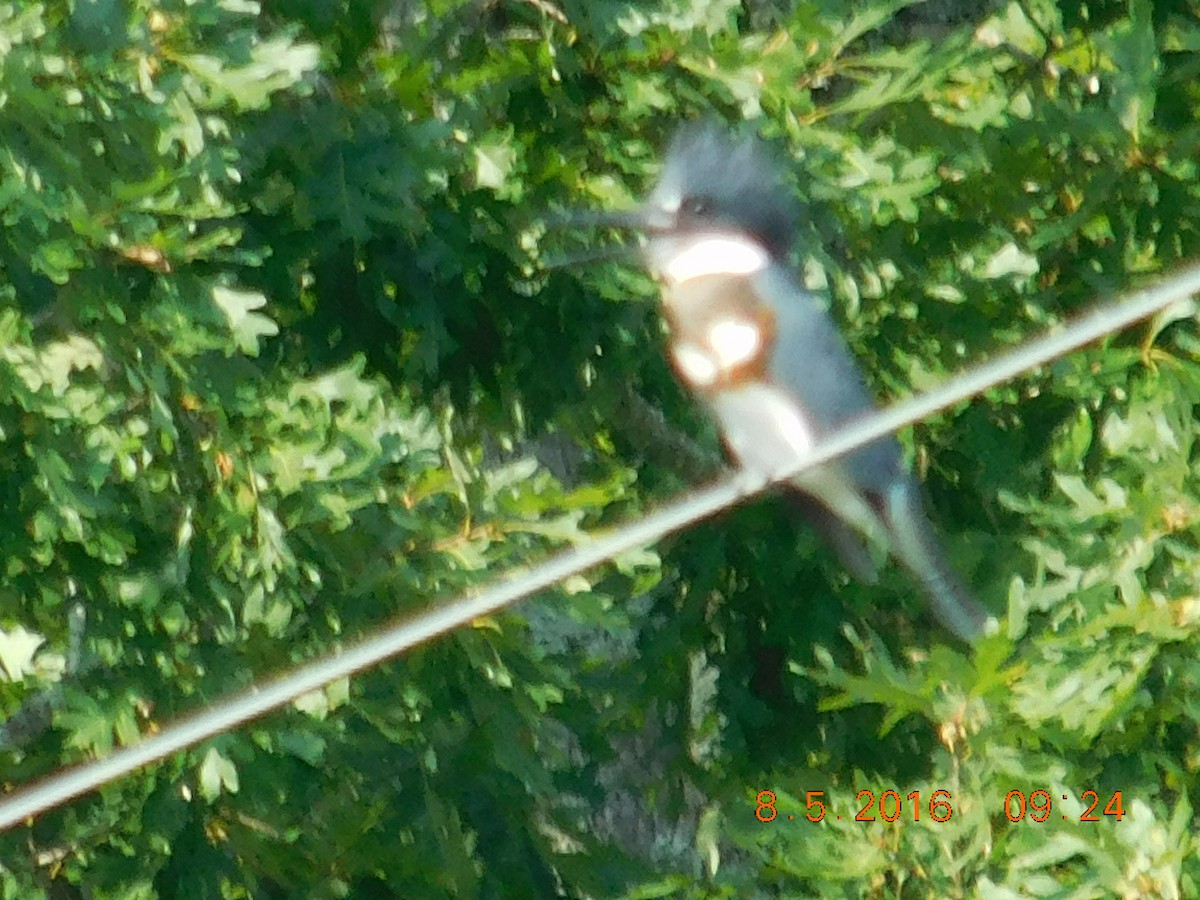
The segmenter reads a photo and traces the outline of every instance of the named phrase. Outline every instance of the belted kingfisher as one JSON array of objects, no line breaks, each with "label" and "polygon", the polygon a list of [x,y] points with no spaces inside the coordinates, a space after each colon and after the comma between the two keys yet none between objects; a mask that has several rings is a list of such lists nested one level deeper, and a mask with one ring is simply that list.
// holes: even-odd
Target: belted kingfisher
[{"label": "belted kingfisher", "polygon": [[[604,217],[607,222],[637,229],[645,235],[644,259],[661,286],[671,359],[680,379],[706,406],[715,419],[730,453],[741,466],[772,476],[798,460],[828,433],[876,409],[857,365],[821,300],[803,287],[786,258],[799,219],[797,206],[765,144],[756,139],[738,139],[714,124],[684,125],[669,145],[661,175],[645,202],[632,212]],[[996,622],[978,605],[949,566],[927,515],[914,477],[904,467],[899,442],[892,435],[802,474],[791,483],[807,512],[853,574],[872,583],[877,576],[875,563],[859,535],[886,546],[920,583],[933,615],[954,634],[969,642],[996,629]]]}]

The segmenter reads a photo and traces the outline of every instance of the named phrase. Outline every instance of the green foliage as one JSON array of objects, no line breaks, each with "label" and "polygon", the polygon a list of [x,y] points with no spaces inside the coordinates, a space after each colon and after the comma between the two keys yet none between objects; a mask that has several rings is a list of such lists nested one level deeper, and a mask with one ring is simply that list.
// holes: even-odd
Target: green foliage
[{"label": "green foliage", "polygon": [[[629,205],[652,177],[665,136],[682,117],[741,119],[785,148],[808,212],[795,261],[830,304],[882,397],[905,395],[1196,255],[1199,30],[1194,3],[829,3],[473,3],[48,0],[0,5],[0,709],[0,793],[111,750],[295,662],[335,650],[381,624],[635,517],[715,466],[716,438],[666,368],[653,285],[625,263],[553,267],[604,236],[548,233],[546,222],[564,207]],[[1196,894],[1200,692],[1195,396],[1200,396],[1200,354],[1190,304],[1004,387],[905,436],[957,565],[1005,628],[970,655],[924,621],[905,577],[859,586],[777,503],[756,503],[426,646],[0,836],[0,896],[480,896],[1183,896]],[[808,791],[823,791],[824,821],[806,820]],[[775,820],[756,819],[756,796],[775,793]],[[1037,790],[1054,803],[1046,822],[1032,821]],[[80,654],[73,647],[75,604],[87,614]],[[934,791],[949,791],[951,816],[931,815]],[[1030,804],[1017,823],[1004,804],[1015,790]],[[886,791],[903,806],[895,823],[884,821]],[[870,791],[875,820],[857,821]]]}]

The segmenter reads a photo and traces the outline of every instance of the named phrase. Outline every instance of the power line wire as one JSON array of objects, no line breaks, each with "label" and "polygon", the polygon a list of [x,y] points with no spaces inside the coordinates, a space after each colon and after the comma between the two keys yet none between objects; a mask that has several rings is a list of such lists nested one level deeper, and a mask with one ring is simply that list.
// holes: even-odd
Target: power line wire
[{"label": "power line wire", "polygon": [[763,489],[767,479],[742,471],[727,474],[711,486],[693,492],[646,517],[559,554],[531,568],[508,573],[501,582],[478,593],[461,596],[392,625],[345,650],[305,663],[263,686],[253,687],[169,726],[156,735],[100,759],[62,772],[0,801],[0,831],[102,785],[284,705],[309,692],[396,655],[434,637],[499,610],[531,594],[630,550],[638,549]]},{"label": "power line wire", "polygon": [[801,461],[769,480],[745,471],[735,472],[607,535],[599,536],[534,566],[508,573],[491,587],[459,597],[398,622],[344,650],[301,665],[261,687],[254,687],[187,717],[139,743],[119,750],[109,756],[62,772],[0,800],[0,832],[136,770],[231,729],[325,685],[387,659],[482,616],[496,612],[525,597],[623,553],[638,549],[762,491],[770,481],[784,480],[1014,378],[1200,292],[1200,264],[1191,265],[1151,287],[1140,290],[956,376],[934,390],[901,402],[837,431]]}]

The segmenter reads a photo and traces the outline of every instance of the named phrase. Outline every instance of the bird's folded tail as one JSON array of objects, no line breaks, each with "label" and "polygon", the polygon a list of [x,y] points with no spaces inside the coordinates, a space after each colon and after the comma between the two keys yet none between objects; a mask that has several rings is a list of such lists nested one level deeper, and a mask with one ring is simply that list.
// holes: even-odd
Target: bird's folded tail
[{"label": "bird's folded tail", "polygon": [[972,642],[997,630],[997,622],[975,600],[948,563],[945,552],[930,523],[917,485],[910,477],[897,480],[888,492],[884,514],[893,543],[892,548],[896,556],[921,584],[930,610],[939,622],[964,641]]}]

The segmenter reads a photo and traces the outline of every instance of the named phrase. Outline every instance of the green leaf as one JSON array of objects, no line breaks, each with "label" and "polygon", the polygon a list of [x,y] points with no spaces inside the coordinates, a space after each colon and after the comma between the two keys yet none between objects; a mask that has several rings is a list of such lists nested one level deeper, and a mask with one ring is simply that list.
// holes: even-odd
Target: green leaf
[{"label": "green leaf", "polygon": [[314,44],[297,44],[289,37],[280,35],[254,43],[250,50],[248,60],[239,64],[215,55],[201,54],[183,54],[177,59],[193,76],[197,87],[205,96],[209,105],[223,105],[227,100],[246,110],[265,107],[273,94],[293,86],[309,71],[317,67],[320,51]]},{"label": "green leaf", "polygon": [[1107,76],[1111,83],[1111,104],[1117,113],[1120,124],[1137,143],[1142,140],[1154,117],[1160,65],[1153,19],[1153,5],[1147,0],[1132,0],[1129,6],[1129,17],[1108,32],[1107,44],[1114,68]]},{"label": "green leaf", "polygon": [[279,331],[277,324],[269,318],[253,311],[265,307],[267,302],[265,296],[259,292],[235,290],[217,285],[212,291],[213,300],[225,316],[233,334],[238,350],[251,356],[256,356],[259,351],[259,338],[275,336]]},{"label": "green leaf", "polygon": [[516,152],[511,143],[507,141],[502,143],[498,142],[477,144],[474,149],[475,159],[475,179],[480,187],[498,192],[505,188],[513,171],[516,161]]},{"label": "green leaf", "polygon": [[0,666],[10,681],[20,681],[35,670],[33,660],[38,648],[45,642],[44,636],[35,634],[18,625],[11,630],[0,629]]},{"label": "green leaf", "polygon": [[1009,242],[993,254],[986,262],[983,269],[983,277],[990,279],[1002,278],[1011,275],[1025,277],[1035,274],[1039,271],[1039,265],[1036,256],[1021,251],[1015,243]]},{"label": "green leaf", "polygon": [[210,747],[206,752],[197,772],[199,792],[206,801],[212,802],[223,793],[237,793],[239,789],[239,778],[237,769],[233,762],[215,748]]}]

